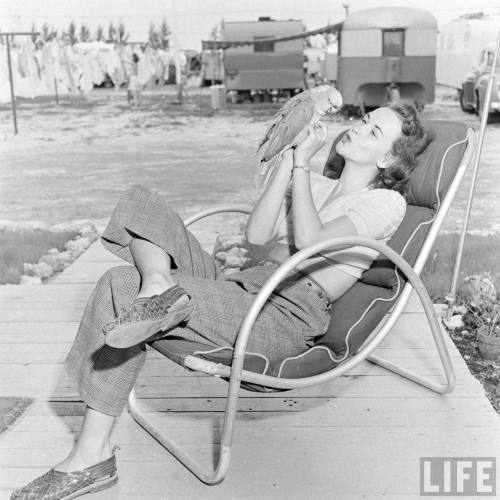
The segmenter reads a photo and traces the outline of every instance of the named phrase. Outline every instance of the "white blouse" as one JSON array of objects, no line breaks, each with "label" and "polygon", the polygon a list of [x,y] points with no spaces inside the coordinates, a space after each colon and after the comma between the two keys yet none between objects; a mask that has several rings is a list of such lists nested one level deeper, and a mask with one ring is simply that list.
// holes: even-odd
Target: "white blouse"
[{"label": "white blouse", "polygon": [[[314,204],[321,222],[325,224],[340,216],[347,216],[355,227],[359,236],[366,237],[387,242],[399,226],[404,217],[406,209],[406,201],[401,194],[393,190],[379,188],[375,189],[366,188],[337,197],[330,201],[327,200],[338,184],[338,180],[329,178],[311,171],[311,188]],[[333,260],[332,264],[351,275],[359,278],[364,270],[368,269],[378,254],[375,250],[360,246],[354,246],[344,250],[324,252],[320,254],[328,260]],[[276,242],[293,246],[294,244],[291,198],[287,196],[284,200],[279,215]]]}]

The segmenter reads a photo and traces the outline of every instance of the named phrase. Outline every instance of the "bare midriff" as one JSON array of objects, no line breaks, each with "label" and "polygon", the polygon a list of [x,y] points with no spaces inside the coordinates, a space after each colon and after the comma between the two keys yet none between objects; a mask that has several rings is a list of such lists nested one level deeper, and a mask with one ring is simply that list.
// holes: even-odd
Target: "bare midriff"
[{"label": "bare midriff", "polygon": [[[357,280],[357,278],[341,270],[334,267],[331,262],[320,256],[307,259],[302,262],[295,268],[308,275],[322,287],[328,294],[332,301],[336,300],[348,290]],[[285,244],[277,243],[269,253],[270,258],[282,263],[296,252],[295,248]]]}]

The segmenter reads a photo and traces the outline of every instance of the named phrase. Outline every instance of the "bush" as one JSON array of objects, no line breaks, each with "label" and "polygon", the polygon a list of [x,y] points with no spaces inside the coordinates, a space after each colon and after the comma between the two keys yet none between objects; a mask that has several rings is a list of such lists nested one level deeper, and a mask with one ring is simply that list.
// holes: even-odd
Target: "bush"
[{"label": "bush", "polygon": [[20,230],[2,229],[0,232],[0,284],[19,284],[24,267],[24,263],[37,263],[42,255],[46,254],[51,248],[56,248],[61,252],[64,248],[64,244],[69,240],[73,239],[78,233],[77,231],[61,231],[56,232],[46,229],[24,229]]},{"label": "bush", "polygon": [[[437,239],[434,248],[422,272],[422,279],[433,301],[442,300],[450,291],[453,268],[455,262],[459,237],[458,233],[440,235]],[[477,274],[490,273],[496,289],[500,290],[500,260],[498,256],[500,248],[500,235],[481,236],[468,234],[466,238],[460,273],[459,282],[463,281],[464,277]]]}]

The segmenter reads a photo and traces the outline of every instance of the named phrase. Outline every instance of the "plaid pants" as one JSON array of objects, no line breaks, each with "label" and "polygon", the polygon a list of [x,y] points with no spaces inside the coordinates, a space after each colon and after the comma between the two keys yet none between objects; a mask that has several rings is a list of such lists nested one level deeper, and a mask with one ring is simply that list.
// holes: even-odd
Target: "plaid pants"
[{"label": "plaid pants", "polygon": [[[194,309],[186,326],[171,329],[165,334],[204,343],[210,346],[233,346],[242,322],[255,297],[274,270],[273,266],[258,266],[230,275],[223,274],[212,256],[203,250],[193,234],[188,231],[177,213],[171,209],[162,197],[140,186],[132,186],[119,201],[102,236],[102,242],[111,252],[133,264],[129,243],[135,235],[155,243],[171,256],[174,279],[191,295]],[[146,358],[146,347],[145,343],[126,349],[117,349],[106,345],[102,327],[127,309],[136,297],[140,286],[140,275],[134,265],[113,267],[101,277],[90,297],[79,326],[75,341],[65,361],[66,370],[76,382],[80,395],[86,404],[103,413],[115,416],[120,414]],[[265,355],[272,361],[299,354],[307,349],[312,339],[324,333],[329,325],[328,301],[308,287],[303,276],[292,274],[272,294],[256,321],[246,350]]]}]

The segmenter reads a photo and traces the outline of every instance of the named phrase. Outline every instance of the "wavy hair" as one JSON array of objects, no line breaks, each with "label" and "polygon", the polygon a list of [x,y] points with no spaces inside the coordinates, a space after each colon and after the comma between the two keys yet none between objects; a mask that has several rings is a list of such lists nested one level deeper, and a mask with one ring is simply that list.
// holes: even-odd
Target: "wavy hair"
[{"label": "wavy hair", "polygon": [[[418,158],[425,150],[433,138],[421,125],[416,109],[411,103],[404,101],[396,101],[385,106],[393,111],[401,121],[401,136],[394,141],[390,153],[392,160],[391,164],[385,168],[380,168],[370,185],[373,188],[392,189],[406,196],[410,174],[418,164]],[[325,176],[332,178],[339,178],[346,162],[342,156],[336,153],[327,160],[325,167]]]}]

